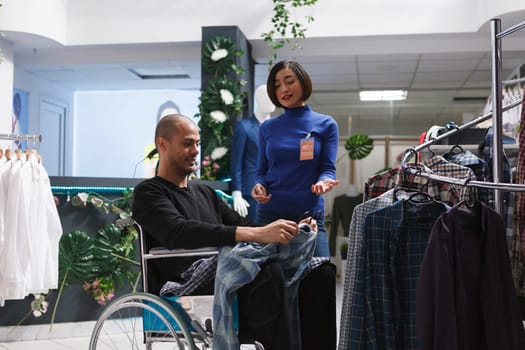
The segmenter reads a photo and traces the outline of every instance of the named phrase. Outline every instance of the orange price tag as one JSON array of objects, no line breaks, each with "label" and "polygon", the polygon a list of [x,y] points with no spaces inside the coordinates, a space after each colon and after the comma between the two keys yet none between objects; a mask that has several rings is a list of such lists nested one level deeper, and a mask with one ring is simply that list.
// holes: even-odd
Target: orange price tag
[{"label": "orange price tag", "polygon": [[312,138],[308,138],[306,139],[302,139],[300,142],[300,160],[310,160],[314,159],[314,139]]}]

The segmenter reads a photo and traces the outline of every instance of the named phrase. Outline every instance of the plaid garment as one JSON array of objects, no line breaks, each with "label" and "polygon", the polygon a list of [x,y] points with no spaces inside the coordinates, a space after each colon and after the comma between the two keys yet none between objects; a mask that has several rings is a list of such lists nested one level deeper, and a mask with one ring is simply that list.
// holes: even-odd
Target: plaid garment
[{"label": "plaid garment", "polygon": [[402,349],[407,350],[419,348],[416,330],[416,320],[415,316],[417,279],[431,228],[438,216],[450,209],[444,203],[432,202],[415,204],[407,200],[403,200],[369,214],[365,221],[363,249],[358,259],[358,264],[365,267],[358,272],[356,287],[349,325],[350,332],[349,349],[378,349],[385,350]]},{"label": "plaid garment", "polygon": [[[525,184],[525,93],[522,102],[522,111],[520,121],[520,128],[518,138],[518,166],[517,164],[518,172],[518,184]],[[518,224],[520,239],[521,237],[521,247],[522,255],[525,255],[525,192],[520,192],[518,196],[519,196],[517,207]]]},{"label": "plaid garment", "polygon": [[300,234],[287,244],[280,244],[272,243],[264,245],[256,244],[239,243],[234,247],[222,247],[219,252],[217,271],[217,277],[215,281],[215,292],[213,313],[214,325],[213,348],[222,350],[239,349],[239,342],[233,326],[233,320],[232,305],[235,293],[239,288],[253,280],[260,270],[260,265],[269,259],[280,261],[282,265],[287,289],[287,302],[292,314],[290,314],[293,349],[301,349],[301,342],[297,298],[297,294],[300,280],[304,277],[307,272],[315,250],[316,234],[301,228]]},{"label": "plaid garment", "polygon": [[217,265],[217,255],[206,258],[203,258],[196,261],[191,265],[189,269],[184,272],[181,277],[184,282],[180,283],[179,282],[167,281],[162,287],[160,291],[160,295],[165,296],[178,296],[191,295],[196,291],[212,282],[215,278]]},{"label": "plaid garment", "polygon": [[[364,186],[364,200],[375,198],[393,188],[398,187],[420,191],[427,193],[436,200],[452,204],[459,202],[459,196],[458,191],[453,189],[451,185],[430,180],[403,171],[400,165],[399,166],[368,178]],[[411,164],[410,167],[427,173],[429,169],[421,165],[415,165]]]},{"label": "plaid garment", "polygon": [[[467,149],[466,151],[454,152],[454,151],[444,154],[443,157],[447,160],[453,163],[458,164],[470,168],[474,172],[477,181],[487,181],[487,171],[488,167],[486,162],[482,159]],[[475,198],[488,204],[488,194],[490,190],[482,188],[470,188],[471,191],[475,191]]]},{"label": "plaid garment", "polygon": [[[443,156],[437,155],[423,162],[425,165],[432,170],[435,175],[444,176],[453,178],[467,180],[465,179],[476,180],[476,177],[474,173],[470,168],[449,162]],[[450,190],[454,192],[459,201],[465,200],[469,200],[469,188],[464,186],[459,186],[451,185]]]},{"label": "plaid garment", "polygon": [[364,237],[363,232],[366,216],[370,213],[377,210],[391,205],[394,201],[394,188],[383,194],[360,204],[354,208],[350,226],[348,240],[347,261],[346,261],[342,304],[340,324],[339,341],[338,349],[342,350],[349,349],[350,329],[349,327],[352,316],[352,310],[353,300],[356,288],[358,271],[362,270],[366,267],[359,264],[358,256],[359,257],[364,246]]},{"label": "plaid garment", "polygon": [[461,152],[452,152],[446,153],[443,157],[447,160],[453,163],[458,164],[470,168],[474,173],[477,181],[486,181],[487,175],[487,166],[486,162],[470,151],[466,150]]},{"label": "plaid garment", "polygon": [[[519,199],[520,193],[513,195],[514,209],[514,216],[513,214],[514,221],[512,225],[513,229],[513,233],[511,245],[511,267],[513,280],[517,295],[521,297],[525,297],[525,254],[523,254],[521,241],[520,238],[520,231],[518,226],[517,203]],[[517,172],[513,172],[513,179],[517,178],[518,175]]]}]

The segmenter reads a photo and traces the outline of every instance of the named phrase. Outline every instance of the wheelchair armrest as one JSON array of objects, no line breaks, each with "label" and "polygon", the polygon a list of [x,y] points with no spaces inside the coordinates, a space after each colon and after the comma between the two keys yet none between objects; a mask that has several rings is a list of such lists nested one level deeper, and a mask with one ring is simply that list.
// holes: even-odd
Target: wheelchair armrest
[{"label": "wheelchair armrest", "polygon": [[162,258],[180,257],[191,256],[207,256],[219,254],[218,253],[217,247],[207,247],[192,249],[169,249],[162,247],[155,247],[150,249],[148,253],[143,256],[145,260],[151,259]]}]

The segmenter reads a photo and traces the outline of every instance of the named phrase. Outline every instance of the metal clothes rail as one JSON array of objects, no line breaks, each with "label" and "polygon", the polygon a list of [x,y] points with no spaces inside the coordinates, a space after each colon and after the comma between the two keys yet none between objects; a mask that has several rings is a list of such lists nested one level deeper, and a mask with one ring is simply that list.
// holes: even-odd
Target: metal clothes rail
[{"label": "metal clothes rail", "polygon": [[[502,182],[503,156],[502,127],[502,112],[515,107],[523,101],[517,100],[512,102],[503,107],[502,104],[502,87],[503,83],[501,77],[502,66],[501,43],[502,38],[519,30],[525,28],[525,21],[502,32],[500,19],[492,19],[491,24],[492,52],[492,111],[471,121],[453,129],[431,140],[411,149],[407,150],[401,162],[403,170],[415,175],[424,177],[431,180],[469,187],[479,187],[493,189],[495,190],[495,210],[502,216],[504,212],[503,199],[501,191],[514,191],[525,192],[525,184],[512,184]],[[471,127],[489,118],[492,117],[494,134],[493,143],[493,176],[494,182],[475,181],[471,181],[467,179],[459,179],[435,175],[430,173],[426,173],[410,167],[408,161],[412,155],[417,157],[417,152],[427,148],[435,142],[450,136],[460,131]],[[521,79],[516,79],[516,81],[508,81],[505,83],[514,83],[524,81]]]},{"label": "metal clothes rail", "polygon": [[28,141],[41,142],[42,140],[42,135],[40,134],[21,134],[23,135],[15,134],[0,134],[0,139],[7,140],[24,141]]}]

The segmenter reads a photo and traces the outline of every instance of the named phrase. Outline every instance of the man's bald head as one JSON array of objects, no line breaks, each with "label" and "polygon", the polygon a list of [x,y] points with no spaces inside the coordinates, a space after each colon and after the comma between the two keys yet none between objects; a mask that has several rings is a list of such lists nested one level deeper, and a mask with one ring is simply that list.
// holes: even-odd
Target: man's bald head
[{"label": "man's bald head", "polygon": [[167,140],[169,140],[180,131],[181,125],[185,124],[184,125],[198,130],[197,126],[193,120],[181,114],[171,114],[165,116],[161,118],[156,127],[155,134],[155,143],[156,145],[157,138],[161,137]]}]

